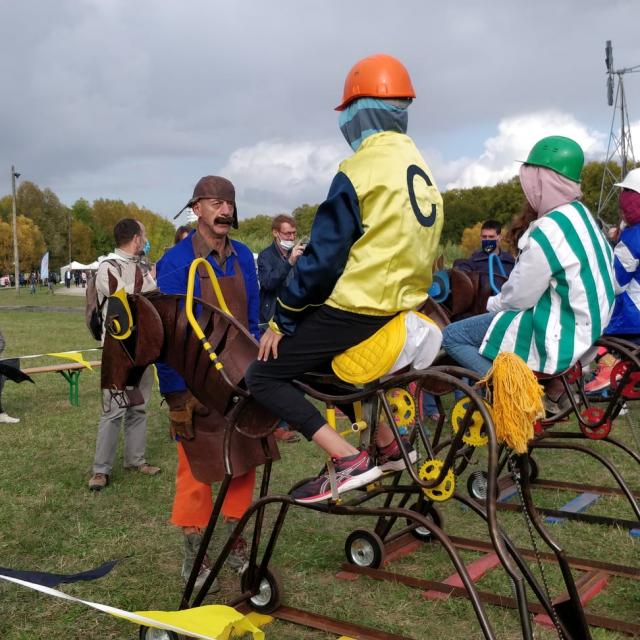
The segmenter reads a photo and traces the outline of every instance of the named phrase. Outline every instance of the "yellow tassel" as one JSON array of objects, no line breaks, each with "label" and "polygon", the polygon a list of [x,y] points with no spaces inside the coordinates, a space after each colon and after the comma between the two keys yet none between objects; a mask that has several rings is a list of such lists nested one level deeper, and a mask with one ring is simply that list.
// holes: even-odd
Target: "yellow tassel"
[{"label": "yellow tassel", "polygon": [[505,444],[517,454],[526,453],[529,440],[534,437],[534,422],[545,415],[542,399],[544,391],[532,372],[521,358],[514,353],[502,352],[496,357],[492,367],[487,374],[478,384],[487,385],[488,400],[492,406],[492,412],[498,442]]}]

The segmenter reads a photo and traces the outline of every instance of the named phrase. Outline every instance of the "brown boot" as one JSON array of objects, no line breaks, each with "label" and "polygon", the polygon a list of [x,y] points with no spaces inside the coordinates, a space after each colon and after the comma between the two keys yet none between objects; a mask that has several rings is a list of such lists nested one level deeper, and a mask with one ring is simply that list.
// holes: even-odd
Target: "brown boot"
[{"label": "brown boot", "polygon": [[101,473],[96,473],[90,479],[88,484],[90,491],[100,491],[108,485],[109,481],[109,475]]},{"label": "brown boot", "polygon": [[[202,534],[197,533],[185,533],[184,538],[184,558],[181,573],[182,578],[186,582],[190,575],[200,546],[202,541]],[[199,590],[202,586],[210,573],[211,562],[207,554],[205,555],[197,576],[194,589]],[[218,592],[220,587],[215,579],[209,589],[209,593]]]},{"label": "brown boot", "polygon": [[[241,575],[248,567],[249,561],[248,545],[244,537],[240,535],[231,549],[228,557],[226,563],[232,570]],[[225,524],[229,538],[230,537],[237,523],[235,520],[229,520],[224,522]]]},{"label": "brown boot", "polygon": [[145,475],[149,475],[153,476],[161,472],[161,469],[158,467],[150,465],[148,463],[144,463],[139,466],[125,467],[125,470],[136,471],[140,473]]}]

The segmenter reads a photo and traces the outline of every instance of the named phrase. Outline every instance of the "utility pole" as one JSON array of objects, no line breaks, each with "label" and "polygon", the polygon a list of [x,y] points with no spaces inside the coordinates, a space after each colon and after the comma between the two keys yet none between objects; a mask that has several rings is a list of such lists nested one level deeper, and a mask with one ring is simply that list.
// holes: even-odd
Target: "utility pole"
[{"label": "utility pole", "polygon": [[16,179],[20,177],[21,174],[15,172],[15,168],[12,164],[11,170],[12,190],[12,219],[13,235],[14,257],[14,272],[16,292],[19,294],[20,290],[19,271],[19,255],[17,235],[17,224],[16,201]]},{"label": "utility pole", "polygon": [[72,263],[71,262],[71,211],[69,208],[68,215],[68,264]]}]

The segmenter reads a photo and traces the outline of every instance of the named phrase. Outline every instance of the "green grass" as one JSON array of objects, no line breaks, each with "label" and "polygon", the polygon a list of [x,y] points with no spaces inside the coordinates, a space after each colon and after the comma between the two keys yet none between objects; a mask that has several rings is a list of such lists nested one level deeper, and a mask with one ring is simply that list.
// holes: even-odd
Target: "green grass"
[{"label": "green grass", "polygon": [[66,293],[63,286],[58,285],[54,290],[55,294],[51,294],[46,287],[38,287],[36,294],[31,294],[29,287],[24,287],[20,289],[20,293],[16,293],[15,288],[0,288],[0,308],[8,306],[33,307],[51,307],[84,309],[85,299],[84,290],[72,288],[72,291],[77,295],[70,295]]},{"label": "green grass", "polygon": [[[57,374],[37,375],[36,385],[7,383],[3,397],[6,410],[22,419],[19,425],[0,425],[0,566],[66,573],[85,570],[112,558],[122,561],[105,579],[61,587],[65,593],[130,610],[176,609],[180,598],[181,532],[169,524],[175,469],[175,446],[167,437],[168,421],[156,390],[149,409],[147,460],[162,467],[162,473],[151,478],[123,472],[119,452],[110,487],[97,495],[87,491],[99,414],[99,373],[83,372],[80,384],[81,407],[70,407],[67,398],[67,383]],[[419,592],[397,584],[379,582],[362,577],[352,582],[334,579],[344,558],[344,540],[355,528],[373,528],[372,519],[328,516],[295,507],[289,512],[273,562],[283,578],[285,603],[415,638],[482,638],[471,606],[465,600],[426,601]],[[0,584],[0,636],[3,640],[104,638],[108,639],[137,638],[136,627],[88,608],[51,598],[14,585]],[[82,313],[3,311],[0,326],[7,340],[6,356],[95,347],[84,325]],[[624,530],[569,522],[550,529],[570,554],[639,566],[639,545]],[[604,472],[590,460],[577,454],[540,451],[536,456],[544,477],[613,485]],[[317,470],[322,460],[313,446],[305,442],[281,447],[282,461],[274,466],[272,490],[285,492],[295,481]],[[588,606],[595,613],[637,621],[640,608],[640,583],[614,577],[610,587]],[[441,579],[454,572],[443,549],[433,543],[391,565],[389,569],[424,578]],[[452,500],[442,506],[446,530],[455,535],[487,538],[485,527]],[[337,636],[277,621],[266,627],[267,638],[282,640],[327,640]],[[517,617],[510,611],[488,606],[487,610],[498,638],[508,640],[520,638]],[[504,527],[519,545],[532,546],[521,514],[500,514]],[[620,498],[602,498],[590,512],[632,517],[629,508]],[[480,580],[479,587],[509,593],[509,583],[500,569]],[[220,602],[238,592],[238,578],[224,570],[221,593],[208,602]],[[565,492],[535,492],[540,503],[558,508],[572,496]],[[640,474],[621,454],[603,449],[624,468],[629,481],[638,489]],[[615,435],[633,443],[626,420],[618,420]],[[552,588],[560,590],[559,573],[549,564],[545,570]],[[54,299],[82,309],[84,299],[59,295]],[[598,631],[593,636],[599,640],[624,638],[618,634]],[[12,292],[0,291],[0,306],[13,304]],[[536,638],[551,639],[555,634],[541,628]],[[32,304],[33,296],[20,294],[21,304]],[[38,292],[37,301],[52,299]],[[478,555],[465,551],[465,560]]]}]

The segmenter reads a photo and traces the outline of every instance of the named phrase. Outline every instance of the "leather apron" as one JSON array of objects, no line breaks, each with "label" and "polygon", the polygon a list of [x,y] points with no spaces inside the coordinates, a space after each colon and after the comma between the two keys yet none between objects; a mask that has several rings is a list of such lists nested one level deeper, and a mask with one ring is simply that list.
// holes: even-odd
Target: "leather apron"
[{"label": "leather apron", "polygon": [[[224,479],[223,447],[224,431],[228,423],[222,415],[213,412],[206,416],[194,415],[195,438],[190,441],[182,441],[194,477],[201,482],[209,484]],[[231,437],[230,454],[233,477],[237,477],[266,462],[260,439],[247,438],[234,429]],[[217,278],[226,303],[233,316],[241,322],[244,326],[248,328],[247,298],[243,274],[236,256],[232,255],[226,259],[235,261],[234,275]],[[205,267],[201,264],[198,269],[201,299],[216,307],[220,307],[216,297]],[[274,460],[278,460],[280,456],[273,436],[269,436],[268,440],[270,452]],[[194,242],[194,256],[207,258],[207,256],[200,256]]]}]

